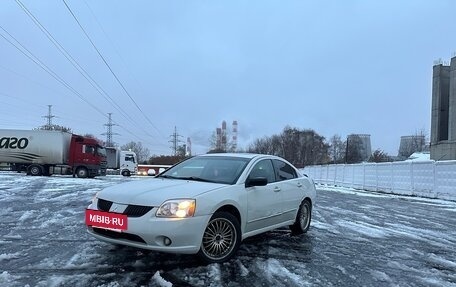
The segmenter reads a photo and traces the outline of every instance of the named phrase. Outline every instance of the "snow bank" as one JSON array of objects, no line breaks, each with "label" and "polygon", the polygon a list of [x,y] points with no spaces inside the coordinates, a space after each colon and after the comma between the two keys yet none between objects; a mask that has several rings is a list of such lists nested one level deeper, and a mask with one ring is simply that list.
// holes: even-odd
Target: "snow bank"
[{"label": "snow bank", "polygon": [[10,274],[6,271],[4,271],[4,272],[0,274],[0,285],[3,286],[9,286],[10,284],[15,282],[15,280],[17,280],[21,278],[20,276],[15,276]]},{"label": "snow bank", "polygon": [[16,252],[16,253],[5,254],[4,252],[4,254],[0,254],[0,262],[6,260],[12,259],[19,258],[20,254],[21,254],[20,252]]},{"label": "snow bank", "polygon": [[152,278],[151,283],[155,283],[159,286],[164,287],[172,287],[173,285],[173,284],[167,281],[163,278],[161,276],[159,271],[156,271]]}]

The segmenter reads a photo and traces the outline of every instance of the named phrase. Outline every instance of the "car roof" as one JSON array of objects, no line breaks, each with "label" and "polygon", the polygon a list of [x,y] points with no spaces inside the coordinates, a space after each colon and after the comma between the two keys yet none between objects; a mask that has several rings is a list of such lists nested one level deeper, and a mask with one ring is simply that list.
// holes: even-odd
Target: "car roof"
[{"label": "car roof", "polygon": [[247,158],[249,159],[261,157],[275,157],[273,156],[264,154],[246,153],[208,153],[210,154],[206,154],[198,155],[198,157],[209,157],[213,156],[220,157],[230,157]]}]

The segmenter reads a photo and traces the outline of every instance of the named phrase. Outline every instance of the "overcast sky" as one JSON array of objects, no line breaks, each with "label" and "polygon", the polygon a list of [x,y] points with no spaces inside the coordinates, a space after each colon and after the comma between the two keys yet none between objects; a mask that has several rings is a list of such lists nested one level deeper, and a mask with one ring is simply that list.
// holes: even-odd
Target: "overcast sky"
[{"label": "overcast sky", "polygon": [[[58,1],[6,0],[0,3],[0,128],[29,129],[44,124],[48,105],[53,105],[54,123],[72,128],[76,134],[93,134],[105,140],[107,113],[113,113],[115,141],[121,145],[131,141],[141,141],[154,154],[171,154],[170,141],[175,125],[183,141],[190,136],[194,155],[209,151],[211,135],[224,119],[230,130],[233,119],[239,122],[239,147],[246,148],[254,139],[280,133],[286,125],[302,129],[313,129],[328,139],[336,133],[344,138],[351,133],[371,134],[372,150],[379,148],[393,155],[397,154],[401,135],[414,135],[423,129],[430,135],[432,67],[435,60],[449,61],[456,51],[455,22],[456,0],[408,1],[337,1],[150,1],[72,0]],[[30,13],[59,44],[53,44],[25,12]],[[19,50],[49,67],[48,73]],[[71,62],[55,46],[61,45]],[[71,63],[88,73],[84,77]],[[93,42],[94,47],[79,26],[77,20]],[[85,77],[95,80],[91,84]]]}]

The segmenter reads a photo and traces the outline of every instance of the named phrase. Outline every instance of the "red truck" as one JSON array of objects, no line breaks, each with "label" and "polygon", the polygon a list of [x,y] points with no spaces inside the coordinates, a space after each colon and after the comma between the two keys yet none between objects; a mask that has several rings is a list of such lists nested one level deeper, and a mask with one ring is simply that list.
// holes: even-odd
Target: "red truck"
[{"label": "red truck", "polygon": [[91,178],[101,175],[106,175],[106,153],[105,148],[99,145],[95,139],[65,132],[58,131],[36,130],[18,130],[0,129],[0,163],[8,163],[14,171],[24,171],[29,175],[36,176],[58,174],[64,175],[68,174],[82,178]]}]

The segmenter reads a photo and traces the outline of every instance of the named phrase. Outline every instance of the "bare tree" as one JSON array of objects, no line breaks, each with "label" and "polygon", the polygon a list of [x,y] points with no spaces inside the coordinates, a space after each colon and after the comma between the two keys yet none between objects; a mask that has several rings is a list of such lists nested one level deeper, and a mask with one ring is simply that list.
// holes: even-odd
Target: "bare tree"
[{"label": "bare tree", "polygon": [[130,150],[136,153],[138,160],[139,163],[147,163],[148,158],[149,160],[150,153],[149,149],[143,146],[141,142],[134,142],[132,141],[122,146],[121,147],[122,150]]},{"label": "bare tree", "polygon": [[345,154],[346,150],[344,142],[341,140],[341,136],[336,134],[337,135],[332,136],[329,141],[329,155],[333,163],[343,163],[345,159]]},{"label": "bare tree", "polygon": [[304,167],[305,165],[309,165],[327,163],[329,160],[328,151],[329,145],[325,142],[325,138],[319,135],[314,130],[302,130],[286,126],[281,134],[254,140],[253,144],[250,145],[248,151],[251,152],[281,156],[289,161],[297,167]]},{"label": "bare tree", "polygon": [[392,161],[391,157],[385,152],[382,150],[378,149],[374,151],[374,152],[369,159],[369,162],[377,162],[375,163],[384,162],[388,162]]},{"label": "bare tree", "polygon": [[59,131],[71,133],[72,131],[72,129],[68,127],[66,127],[59,125],[53,124],[51,125],[44,125],[37,128],[35,129],[38,130],[48,130]]},{"label": "bare tree", "polygon": [[105,141],[102,140],[98,138],[92,134],[84,134],[85,137],[91,138],[96,140],[99,145],[104,146],[106,145]]}]

